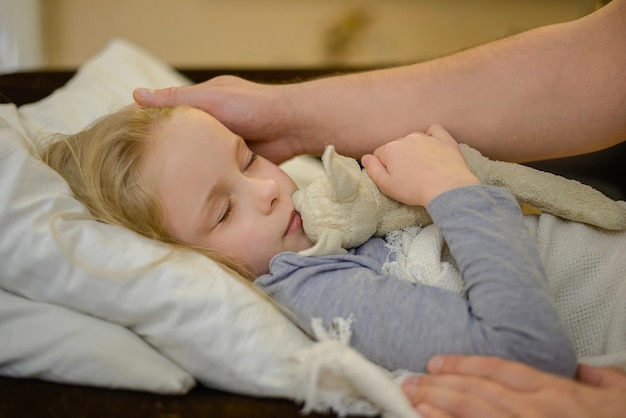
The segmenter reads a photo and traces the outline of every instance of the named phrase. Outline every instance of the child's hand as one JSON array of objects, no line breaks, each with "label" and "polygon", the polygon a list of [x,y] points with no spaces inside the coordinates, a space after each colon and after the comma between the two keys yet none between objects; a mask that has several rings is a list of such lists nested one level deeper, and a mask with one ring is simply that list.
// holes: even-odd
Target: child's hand
[{"label": "child's hand", "polygon": [[412,205],[427,206],[433,198],[444,192],[460,187],[471,185],[480,184],[479,180],[468,168],[456,142],[444,128],[438,125],[434,125],[425,133],[412,133],[403,138],[384,145],[376,149],[373,155],[366,155],[362,158],[362,162],[372,180],[376,183],[383,193],[405,204]]}]

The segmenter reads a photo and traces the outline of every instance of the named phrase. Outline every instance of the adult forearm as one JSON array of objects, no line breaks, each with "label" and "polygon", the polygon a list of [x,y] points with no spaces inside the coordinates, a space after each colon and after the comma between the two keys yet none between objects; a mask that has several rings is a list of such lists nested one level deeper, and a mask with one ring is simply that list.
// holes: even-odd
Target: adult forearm
[{"label": "adult forearm", "polygon": [[[308,130],[301,133],[302,137],[314,137],[309,146],[311,152],[319,152],[324,143],[334,143],[339,152],[358,157],[380,145],[413,131],[424,131],[434,123],[443,124],[459,142],[468,143],[493,158],[522,161],[583,153],[610,146],[626,138],[626,42],[626,1],[615,0],[598,12],[577,21],[541,28],[436,60],[403,67],[320,80],[291,86],[294,99],[307,122],[300,124]],[[298,103],[298,97],[306,98],[306,103]]]}]

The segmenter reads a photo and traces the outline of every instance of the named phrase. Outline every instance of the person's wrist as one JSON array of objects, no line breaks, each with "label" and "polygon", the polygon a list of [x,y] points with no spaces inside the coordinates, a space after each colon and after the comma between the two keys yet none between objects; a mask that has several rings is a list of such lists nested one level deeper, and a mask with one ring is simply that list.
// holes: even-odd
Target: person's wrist
[{"label": "person's wrist", "polygon": [[281,120],[281,124],[285,127],[287,136],[290,140],[293,148],[299,154],[322,155],[326,146],[330,143],[330,138],[335,138],[336,134],[330,130],[328,121],[321,121],[320,116],[319,102],[316,98],[319,90],[323,90],[324,86],[318,86],[315,79],[314,81],[285,85],[282,93],[283,97],[285,120]]},{"label": "person's wrist", "polygon": [[473,186],[482,184],[477,177],[470,173],[471,174],[463,178],[459,178],[449,179],[448,181],[436,184],[431,188],[424,193],[424,207],[428,207],[432,200],[445,193],[457,189],[465,187]]}]

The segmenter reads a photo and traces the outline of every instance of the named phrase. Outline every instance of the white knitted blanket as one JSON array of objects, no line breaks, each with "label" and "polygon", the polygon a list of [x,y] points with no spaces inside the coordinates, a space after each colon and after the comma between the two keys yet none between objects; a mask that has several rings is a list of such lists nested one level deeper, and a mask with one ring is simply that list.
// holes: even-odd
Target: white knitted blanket
[{"label": "white knitted blanket", "polygon": [[[580,362],[594,365],[619,367],[626,370],[626,231],[609,231],[574,222],[564,220],[548,214],[537,216],[526,216],[526,222],[532,237],[536,240],[540,251],[557,306],[573,339]],[[387,241],[396,257],[395,261],[385,263],[385,269],[405,280],[442,287],[464,295],[464,286],[454,262],[437,227],[431,224],[424,228],[409,228],[389,234]],[[626,201],[618,203],[626,208]]]}]

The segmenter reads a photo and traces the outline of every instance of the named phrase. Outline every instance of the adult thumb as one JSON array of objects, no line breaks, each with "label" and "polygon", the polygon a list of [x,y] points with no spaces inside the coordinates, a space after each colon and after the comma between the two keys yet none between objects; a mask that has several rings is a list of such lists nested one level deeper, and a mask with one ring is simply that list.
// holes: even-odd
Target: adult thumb
[{"label": "adult thumb", "polygon": [[151,107],[174,106],[186,104],[188,103],[183,103],[183,99],[179,87],[168,87],[170,88],[158,89],[159,90],[144,88],[138,88],[133,91],[133,99],[140,105],[147,107]]}]

